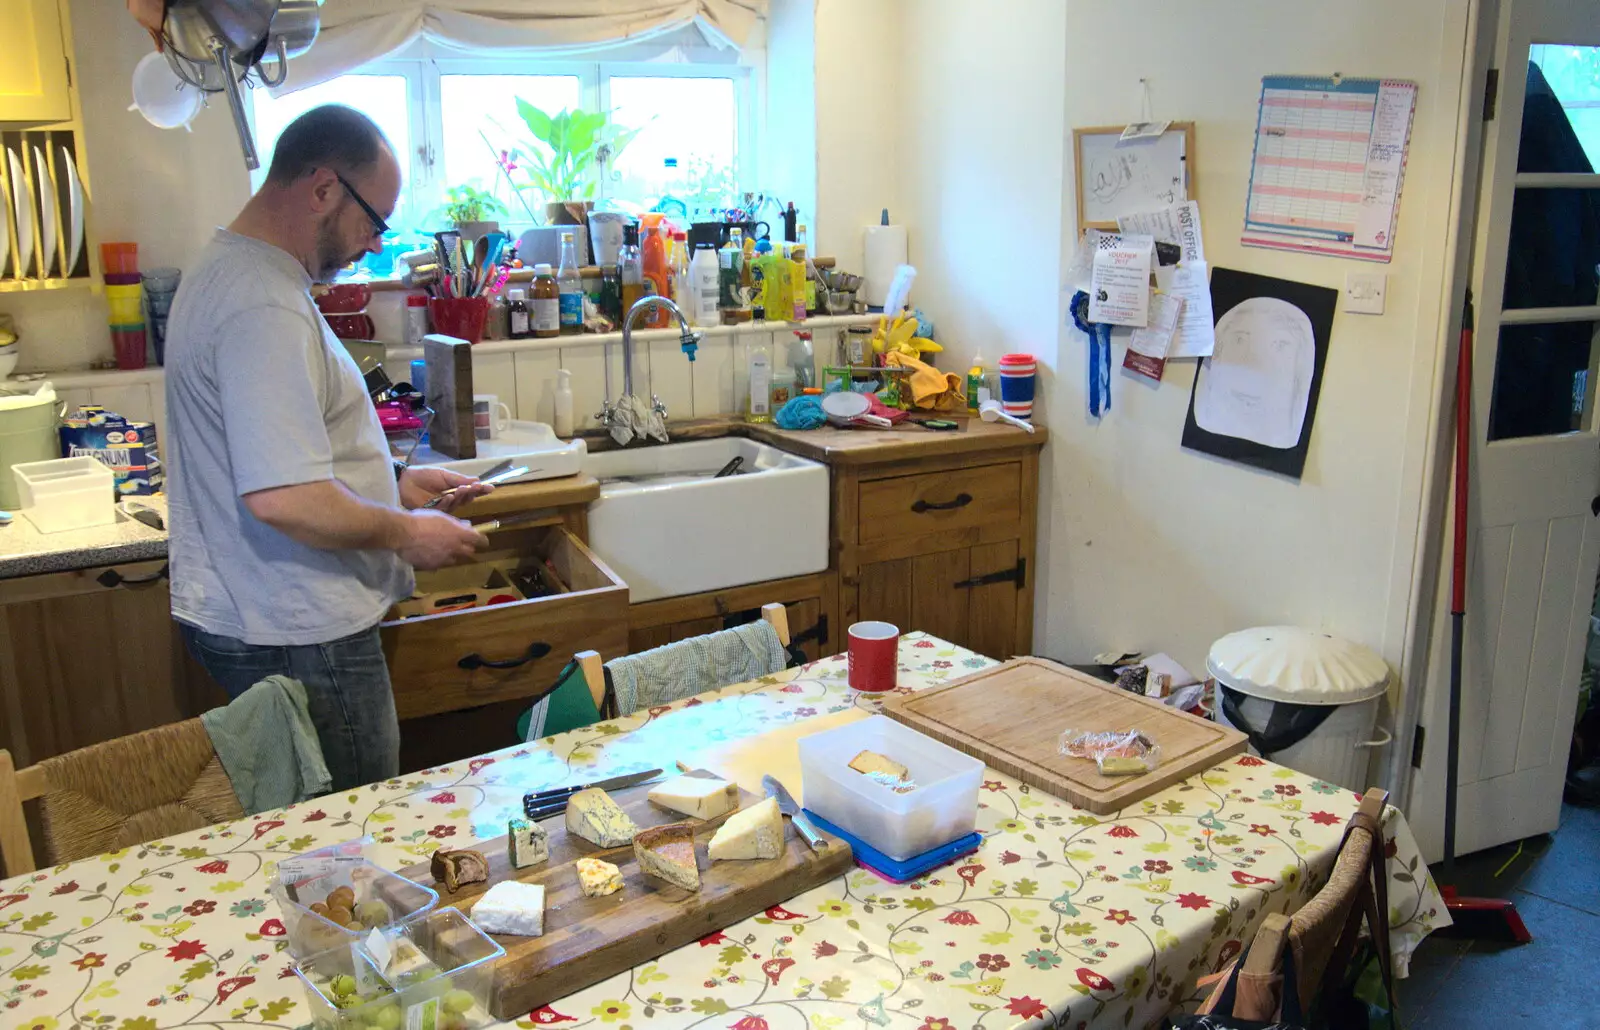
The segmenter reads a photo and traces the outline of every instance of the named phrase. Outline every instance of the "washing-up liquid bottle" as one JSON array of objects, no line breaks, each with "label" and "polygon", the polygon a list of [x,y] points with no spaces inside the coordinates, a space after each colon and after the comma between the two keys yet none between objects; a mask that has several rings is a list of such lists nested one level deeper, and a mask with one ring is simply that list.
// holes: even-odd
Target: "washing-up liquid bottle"
[{"label": "washing-up liquid bottle", "polygon": [[571,372],[565,369],[558,369],[556,387],[554,393],[554,431],[558,437],[569,438],[574,435],[574,419],[573,415],[574,401],[571,386]]},{"label": "washing-up liquid bottle", "polygon": [[966,390],[967,394],[967,405],[969,413],[978,414],[980,407],[980,393],[985,390],[984,367],[981,355],[975,355],[967,376]]}]

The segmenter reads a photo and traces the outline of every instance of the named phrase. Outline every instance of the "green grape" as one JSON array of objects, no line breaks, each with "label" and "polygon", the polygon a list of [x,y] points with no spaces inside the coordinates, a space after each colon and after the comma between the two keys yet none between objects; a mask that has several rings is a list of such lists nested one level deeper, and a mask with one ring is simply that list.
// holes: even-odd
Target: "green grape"
[{"label": "green grape", "polygon": [[401,1016],[399,1007],[395,1004],[389,1004],[378,1010],[374,1015],[378,1030],[397,1030],[401,1023]]},{"label": "green grape", "polygon": [[447,1012],[459,1014],[464,1013],[470,1010],[474,1003],[473,995],[467,991],[459,989],[453,989],[444,994],[442,998],[442,1003]]},{"label": "green grape", "polygon": [[354,909],[354,917],[368,928],[375,928],[385,925],[389,920],[389,911],[386,905],[380,901],[368,901],[357,904]]},{"label": "green grape", "polygon": [[355,994],[357,985],[354,977],[348,974],[334,976],[330,983],[330,989],[336,998],[344,998]]}]

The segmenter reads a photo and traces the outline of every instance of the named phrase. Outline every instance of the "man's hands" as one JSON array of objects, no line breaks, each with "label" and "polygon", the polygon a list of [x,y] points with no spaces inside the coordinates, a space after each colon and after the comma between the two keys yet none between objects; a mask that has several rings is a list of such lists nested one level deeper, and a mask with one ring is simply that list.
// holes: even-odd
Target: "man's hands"
[{"label": "man's hands", "polygon": [[409,509],[417,509],[436,496],[453,489],[436,507],[440,512],[451,512],[474,498],[493,492],[494,486],[479,483],[476,478],[435,467],[410,467],[402,473],[399,482],[399,494],[402,505]]},{"label": "man's hands", "polygon": [[405,540],[395,549],[401,558],[417,569],[432,570],[468,561],[485,543],[485,537],[461,520],[437,510],[417,510],[405,513]]}]

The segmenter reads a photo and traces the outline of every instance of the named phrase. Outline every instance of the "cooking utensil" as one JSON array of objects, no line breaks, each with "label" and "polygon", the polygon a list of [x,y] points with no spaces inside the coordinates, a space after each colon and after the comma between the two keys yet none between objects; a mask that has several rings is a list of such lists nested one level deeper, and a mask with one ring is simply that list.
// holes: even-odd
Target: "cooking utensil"
[{"label": "cooking utensil", "polygon": [[718,479],[733,475],[739,474],[744,460],[743,456],[735,456],[712,477]]},{"label": "cooking utensil", "polygon": [[548,514],[542,511],[532,511],[506,516],[474,524],[473,528],[482,534],[488,534],[530,523],[547,520]]},{"label": "cooking utensil", "polygon": [[990,400],[982,403],[980,407],[980,417],[985,422],[991,422],[1001,421],[1011,424],[1026,431],[1031,434],[1035,431],[1031,423],[1006,413],[999,401]]},{"label": "cooking utensil", "polygon": [[125,515],[157,531],[164,531],[166,527],[161,514],[154,508],[136,502],[126,501],[119,506]]},{"label": "cooking utensil", "polygon": [[663,769],[654,769],[623,775],[589,783],[524,794],[523,808],[529,818],[543,818],[564,810],[573,795],[587,789],[619,790],[652,781],[662,775]]},{"label": "cooking utensil", "polygon": [[[515,479],[532,471],[526,466],[520,466],[515,468],[504,469],[495,474],[484,477],[479,480],[479,484],[495,485],[508,480]],[[422,508],[429,509],[436,507],[463,487],[455,487],[442,492],[423,504]]]},{"label": "cooking utensil", "polygon": [[829,842],[820,835],[809,819],[800,809],[794,798],[780,781],[769,774],[763,776],[762,785],[768,797],[775,798],[782,813],[790,817],[796,829],[813,851],[823,851],[829,847]]}]

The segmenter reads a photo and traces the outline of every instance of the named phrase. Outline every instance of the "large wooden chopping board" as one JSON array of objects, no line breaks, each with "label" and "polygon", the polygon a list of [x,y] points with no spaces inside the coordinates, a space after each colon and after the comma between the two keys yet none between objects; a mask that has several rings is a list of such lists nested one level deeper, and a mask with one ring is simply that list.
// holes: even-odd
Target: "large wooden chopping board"
[{"label": "large wooden chopping board", "polygon": [[[844,874],[854,863],[849,845],[829,835],[830,848],[813,853],[785,819],[786,849],[777,859],[711,862],[705,850],[711,837],[727,816],[698,822],[650,803],[646,796],[655,783],[610,793],[640,828],[682,821],[696,823],[695,843],[701,878],[700,892],[690,892],[644,875],[630,848],[602,849],[566,832],[563,816],[541,821],[549,834],[550,861],[521,871],[510,867],[505,836],[471,845],[490,860],[490,882],[465,885],[453,896],[437,883],[441,907],[455,907],[470,917],[472,905],[493,884],[509,878],[546,886],[545,934],[538,938],[494,934],[507,953],[491,967],[490,1012],[500,1020],[521,1018],[534,1009],[704,937]],[[617,864],[625,880],[623,890],[607,897],[587,898],[580,892],[574,862],[586,854]],[[428,863],[401,869],[399,875],[423,884],[434,884]],[[741,809],[763,799],[741,789]]]},{"label": "large wooden chopping board", "polygon": [[[1036,658],[1019,658],[945,685],[890,699],[882,706],[885,714],[1029,784],[1097,814],[1114,812],[1246,749],[1245,734],[1124,691],[1053,662]],[[1161,761],[1157,770],[1132,777],[1103,777],[1094,762],[1059,754],[1059,735],[1068,728],[1087,731],[1139,729],[1161,746]]]}]

